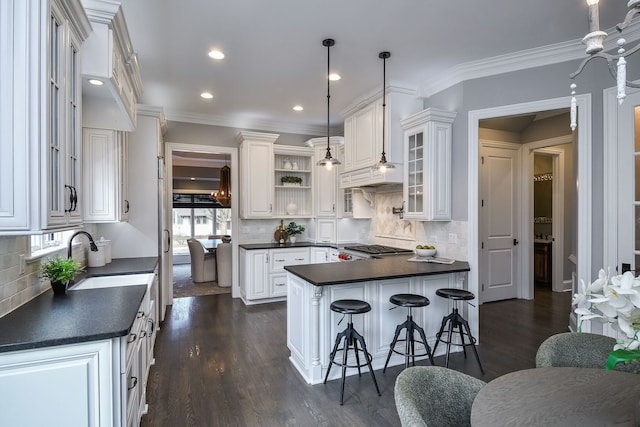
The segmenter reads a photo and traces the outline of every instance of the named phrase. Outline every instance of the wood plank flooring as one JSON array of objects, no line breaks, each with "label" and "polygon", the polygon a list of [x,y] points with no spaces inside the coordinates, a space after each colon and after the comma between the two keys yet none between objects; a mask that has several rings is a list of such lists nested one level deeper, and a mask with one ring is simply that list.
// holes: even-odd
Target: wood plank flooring
[{"label": "wood plank flooring", "polygon": [[[339,405],[340,380],[332,381],[325,385],[308,386],[289,362],[286,341],[286,303],[267,304],[249,307],[227,294],[176,299],[161,327],[156,344],[156,363],[151,369],[147,391],[148,413],[142,417],[142,426],[199,426],[400,426],[393,395],[393,385],[402,367],[389,368],[384,375],[381,370],[375,372],[382,394],[377,396],[369,374],[349,377],[346,382],[344,407]],[[509,372],[534,367],[535,353],[540,343],[550,335],[567,330],[571,294],[540,290],[534,301],[512,300],[483,304],[480,309],[481,343],[478,350],[486,372],[482,375],[472,354],[465,360],[461,354],[452,355],[449,366],[487,381]],[[437,357],[436,364],[444,365],[444,357]]]}]

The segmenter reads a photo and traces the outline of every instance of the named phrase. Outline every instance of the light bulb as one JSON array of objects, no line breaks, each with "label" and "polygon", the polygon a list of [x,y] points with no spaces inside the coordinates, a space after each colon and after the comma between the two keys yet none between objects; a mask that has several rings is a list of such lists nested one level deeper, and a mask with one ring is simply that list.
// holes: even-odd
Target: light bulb
[{"label": "light bulb", "polygon": [[332,164],[331,162],[327,162],[326,167],[327,170],[331,170],[332,168]]},{"label": "light bulb", "polygon": [[380,172],[383,174],[385,173],[387,168],[386,169],[386,165],[381,165],[379,168]]},{"label": "light bulb", "polygon": [[590,6],[591,6],[595,5],[599,3],[599,0],[586,0],[587,4]]}]

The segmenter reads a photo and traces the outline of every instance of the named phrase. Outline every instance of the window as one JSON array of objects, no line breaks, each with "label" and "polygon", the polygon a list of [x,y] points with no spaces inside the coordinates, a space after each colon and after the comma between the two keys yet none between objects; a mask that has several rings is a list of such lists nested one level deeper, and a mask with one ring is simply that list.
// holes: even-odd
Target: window
[{"label": "window", "polygon": [[30,259],[38,258],[48,254],[51,254],[67,247],[68,242],[71,237],[77,230],[70,230],[66,231],[58,232],[30,236],[29,247]]}]

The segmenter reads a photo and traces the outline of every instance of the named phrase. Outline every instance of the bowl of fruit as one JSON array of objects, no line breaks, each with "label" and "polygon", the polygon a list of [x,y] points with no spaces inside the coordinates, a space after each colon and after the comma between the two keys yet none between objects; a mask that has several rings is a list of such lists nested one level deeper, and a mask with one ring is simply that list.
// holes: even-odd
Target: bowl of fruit
[{"label": "bowl of fruit", "polygon": [[435,255],[436,254],[436,250],[435,246],[429,245],[417,245],[415,249],[416,254],[421,257],[431,257]]}]

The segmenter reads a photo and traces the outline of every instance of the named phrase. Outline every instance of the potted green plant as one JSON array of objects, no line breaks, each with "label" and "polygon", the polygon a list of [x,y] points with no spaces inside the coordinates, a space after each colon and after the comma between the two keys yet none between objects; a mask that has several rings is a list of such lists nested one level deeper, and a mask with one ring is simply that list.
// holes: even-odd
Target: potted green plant
[{"label": "potted green plant", "polygon": [[287,234],[289,237],[291,243],[295,243],[297,238],[296,235],[300,234],[305,231],[305,227],[300,225],[298,225],[294,222],[290,222],[287,226],[285,230]]},{"label": "potted green plant", "polygon": [[49,279],[54,293],[55,295],[64,294],[70,282],[78,272],[83,271],[80,263],[74,262],[72,258],[62,258],[58,253],[55,257],[47,259],[41,266],[41,277]]},{"label": "potted green plant", "polygon": [[281,177],[281,182],[283,186],[300,186],[302,183],[302,178],[297,176],[285,176]]}]

